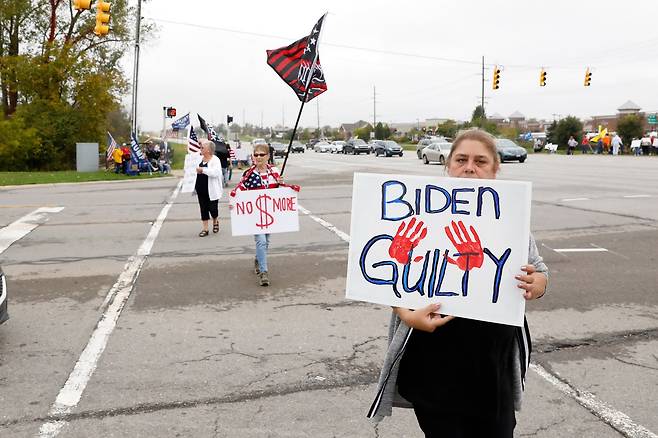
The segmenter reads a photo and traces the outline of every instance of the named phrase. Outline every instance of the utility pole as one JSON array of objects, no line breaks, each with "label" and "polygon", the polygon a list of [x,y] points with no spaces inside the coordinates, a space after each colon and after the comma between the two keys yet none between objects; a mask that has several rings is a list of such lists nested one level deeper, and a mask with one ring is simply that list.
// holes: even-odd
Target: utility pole
[{"label": "utility pole", "polygon": [[319,103],[319,99],[316,99],[317,120],[317,124],[318,140],[322,137],[322,134],[320,128],[320,116]]},{"label": "utility pole", "polygon": [[242,114],[242,126],[244,127],[246,125],[245,114],[245,110],[243,107]]},{"label": "utility pole", "polygon": [[262,130],[263,128],[263,110],[261,110],[261,115],[260,126]]},{"label": "utility pole", "polygon": [[138,78],[139,62],[140,40],[141,12],[141,6],[142,0],[138,0],[135,39],[134,69],[133,74],[132,104],[131,117],[131,129],[137,136],[137,106]]},{"label": "utility pole", "polygon": [[373,84],[373,132],[376,126],[376,88]]},{"label": "utility pole", "polygon": [[483,126],[485,113],[484,106],[484,100],[485,78],[485,67],[484,56],[482,56],[482,73],[481,94],[481,108],[482,112],[481,123],[481,128]]},{"label": "utility pole", "polygon": [[285,116],[284,107],[282,104],[282,128],[285,129]]}]

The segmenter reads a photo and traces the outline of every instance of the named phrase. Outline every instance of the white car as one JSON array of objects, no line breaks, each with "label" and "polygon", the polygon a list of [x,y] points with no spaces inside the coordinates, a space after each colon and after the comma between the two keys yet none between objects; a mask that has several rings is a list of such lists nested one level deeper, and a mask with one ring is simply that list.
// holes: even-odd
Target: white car
[{"label": "white car", "polygon": [[319,142],[314,145],[314,151],[317,152],[323,153],[330,152],[331,148],[331,144],[327,142]]},{"label": "white car", "polygon": [[331,153],[342,153],[343,151],[343,147],[345,144],[345,142],[343,141],[336,141],[332,142],[330,150]]},{"label": "white car", "polygon": [[435,142],[425,147],[421,152],[421,157],[425,165],[433,162],[437,162],[442,165],[445,165],[452,146],[452,144],[447,142]]}]

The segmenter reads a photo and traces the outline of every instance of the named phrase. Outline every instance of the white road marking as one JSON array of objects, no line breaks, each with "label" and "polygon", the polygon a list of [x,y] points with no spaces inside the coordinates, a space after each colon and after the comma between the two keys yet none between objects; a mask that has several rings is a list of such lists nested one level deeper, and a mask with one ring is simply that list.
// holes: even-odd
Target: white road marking
[{"label": "white road marking", "polygon": [[582,197],[580,198],[569,198],[561,199],[561,202],[568,202],[579,201],[583,201],[590,200],[590,198]]},{"label": "white road marking", "polygon": [[589,248],[570,248],[554,249],[554,251],[561,253],[585,252],[608,252],[608,250],[604,248],[600,247],[593,247]]},{"label": "white road marking", "polygon": [[607,423],[626,437],[641,438],[658,438],[658,436],[649,430],[640,425],[635,423],[624,413],[616,410],[599,400],[592,393],[576,388],[572,385],[565,382],[549,372],[540,365],[531,363],[530,368],[543,378],[562,392],[576,400],[579,404]]},{"label": "white road marking", "polygon": [[313,215],[305,208],[298,204],[298,209],[303,213],[307,215],[312,219],[335,234],[344,241],[348,243],[350,242],[350,236],[346,233],[338,229],[334,226],[328,222],[318,217]]},{"label": "white road marking", "polygon": [[[572,385],[563,381],[549,372],[540,365],[531,362],[530,368],[545,380],[554,386],[563,393],[571,397],[593,414],[627,437],[638,438],[658,438],[658,436],[649,430],[642,426],[633,422],[627,415],[620,411],[614,409],[596,398],[592,393],[579,389]],[[305,208],[298,206],[301,211],[323,226],[336,234],[343,240],[349,243],[350,237],[349,235],[339,230],[330,223],[318,217],[313,215]],[[598,247],[592,248],[570,249],[555,249],[554,251],[572,252],[577,251],[607,251],[606,249]]]},{"label": "white road marking", "polygon": [[57,213],[63,210],[65,207],[41,207],[24,216],[0,230],[0,254],[2,254],[8,247],[28,234],[37,227],[47,221],[49,213]]},{"label": "white road marking", "polygon": [[622,197],[624,198],[650,198],[651,196],[652,195],[638,194],[636,195],[626,195]]},{"label": "white road marking", "polygon": [[130,257],[117,281],[108,292],[105,302],[109,304],[96,326],[86,346],[80,356],[74,368],[50,409],[49,414],[54,419],[42,425],[39,431],[39,437],[56,437],[68,421],[56,418],[68,414],[76,407],[94,371],[112,333],[123,308],[131,293],[135,282],[147,257],[150,252],[165,219],[183,183],[181,179],[144,240],[134,255]]}]

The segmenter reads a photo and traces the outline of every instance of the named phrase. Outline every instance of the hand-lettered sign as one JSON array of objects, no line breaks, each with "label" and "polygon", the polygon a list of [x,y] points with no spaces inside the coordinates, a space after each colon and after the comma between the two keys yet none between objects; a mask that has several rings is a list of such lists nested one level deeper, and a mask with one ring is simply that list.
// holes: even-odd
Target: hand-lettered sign
[{"label": "hand-lettered sign", "polygon": [[290,232],[299,231],[299,221],[297,199],[297,192],[289,187],[281,187],[274,189],[237,191],[236,196],[231,198],[231,223],[233,236]]},{"label": "hand-lettered sign", "polygon": [[520,269],[528,260],[531,184],[527,182],[354,173],[351,226],[346,293],[346,298],[412,309],[420,308],[436,302],[441,303],[440,313],[518,326],[523,324],[525,301],[514,276],[523,273]]}]

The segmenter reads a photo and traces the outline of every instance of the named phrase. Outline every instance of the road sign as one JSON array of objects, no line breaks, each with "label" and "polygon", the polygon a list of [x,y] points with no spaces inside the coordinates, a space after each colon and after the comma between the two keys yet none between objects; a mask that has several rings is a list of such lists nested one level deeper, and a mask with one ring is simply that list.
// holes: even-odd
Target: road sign
[{"label": "road sign", "polygon": [[651,115],[648,115],[647,120],[649,124],[658,124],[657,115],[655,114]]}]

